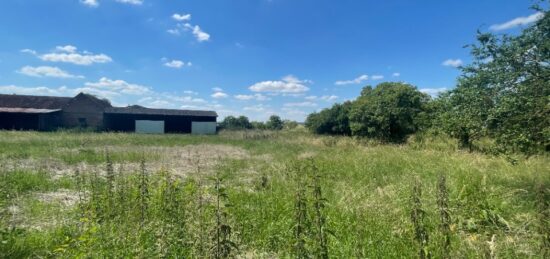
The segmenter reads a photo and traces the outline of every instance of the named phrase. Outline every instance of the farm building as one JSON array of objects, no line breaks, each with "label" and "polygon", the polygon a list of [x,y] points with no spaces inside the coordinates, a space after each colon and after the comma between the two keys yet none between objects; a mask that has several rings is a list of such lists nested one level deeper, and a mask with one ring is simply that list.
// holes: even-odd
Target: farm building
[{"label": "farm building", "polygon": [[89,94],[81,93],[74,97],[31,96],[23,95],[10,95],[0,94],[0,129],[31,130],[46,131],[61,128],[93,128],[98,130],[149,133],[179,133],[212,134],[216,133],[216,124],[217,114],[213,111],[181,110],[171,109],[152,109],[136,105],[125,107],[113,107],[108,100],[98,98]]}]

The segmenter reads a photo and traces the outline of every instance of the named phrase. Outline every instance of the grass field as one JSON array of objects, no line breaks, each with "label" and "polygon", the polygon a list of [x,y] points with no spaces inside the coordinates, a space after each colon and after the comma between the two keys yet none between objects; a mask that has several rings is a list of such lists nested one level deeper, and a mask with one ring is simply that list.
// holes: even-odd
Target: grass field
[{"label": "grass field", "polygon": [[436,258],[543,258],[548,255],[549,238],[548,189],[550,185],[550,159],[546,156],[510,158],[458,151],[453,141],[443,138],[412,142],[402,145],[386,145],[348,138],[320,137],[298,132],[229,132],[214,136],[168,135],[144,135],[109,133],[80,133],[62,132],[46,133],[1,131],[0,139],[0,258],[45,257],[136,257],[145,258],[168,257],[202,258],[208,257],[273,258],[287,257],[344,258],[415,258],[424,253]]}]

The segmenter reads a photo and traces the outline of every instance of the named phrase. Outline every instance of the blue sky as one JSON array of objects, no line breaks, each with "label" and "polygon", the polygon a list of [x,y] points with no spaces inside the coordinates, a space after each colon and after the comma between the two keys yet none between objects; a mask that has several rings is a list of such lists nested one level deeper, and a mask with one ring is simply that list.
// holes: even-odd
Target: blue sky
[{"label": "blue sky", "polygon": [[221,116],[245,114],[254,120],[264,120],[272,114],[302,122],[308,113],[357,97],[362,87],[386,81],[402,81],[410,83],[433,95],[439,90],[453,88],[459,72],[456,66],[469,62],[469,51],[462,46],[475,42],[476,30],[515,34],[541,16],[528,8],[532,1],[518,0],[449,1],[433,0],[418,1],[402,0],[375,1],[329,0],[180,0],[3,0],[0,5],[0,93],[71,96],[82,91],[109,98],[114,105],[140,104],[147,107],[216,110]]}]

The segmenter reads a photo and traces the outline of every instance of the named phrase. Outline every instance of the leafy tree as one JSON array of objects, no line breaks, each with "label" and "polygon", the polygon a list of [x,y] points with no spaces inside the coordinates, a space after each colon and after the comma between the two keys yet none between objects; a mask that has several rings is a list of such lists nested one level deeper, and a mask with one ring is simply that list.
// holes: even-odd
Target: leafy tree
[{"label": "leafy tree", "polygon": [[279,116],[277,115],[272,115],[266,123],[266,125],[267,129],[276,130],[282,130],[283,128],[283,122]]},{"label": "leafy tree", "polygon": [[342,104],[335,104],[330,108],[324,109],[318,113],[313,113],[308,116],[305,123],[306,127],[311,131],[317,134],[345,135],[351,135],[351,132],[349,124],[349,113],[352,105],[349,101]]},{"label": "leafy tree", "polygon": [[379,84],[375,89],[369,86],[363,88],[361,95],[353,104],[350,113],[350,127],[353,135],[364,136],[380,139],[386,141],[399,142],[404,140],[406,136],[417,131],[420,125],[419,116],[430,99],[428,95],[419,91],[413,86],[409,84],[397,82],[387,82]]},{"label": "leafy tree", "polygon": [[266,130],[267,128],[265,123],[263,122],[252,121],[251,124],[253,129],[260,130]]},{"label": "leafy tree", "polygon": [[456,88],[444,97],[447,107],[440,117],[446,131],[455,137],[459,138],[463,146],[471,146],[471,140],[483,134],[494,138],[503,150],[531,153],[550,149],[550,107],[549,103],[550,87],[550,19],[548,10],[543,10],[539,7],[534,8],[541,13],[542,18],[516,36],[498,35],[477,32],[478,43],[470,46],[473,59],[473,63],[462,68],[463,73]]},{"label": "leafy tree", "polygon": [[249,121],[249,119],[245,116],[233,117],[235,116],[228,116],[219,124],[222,129],[231,130],[251,129],[252,125]]}]

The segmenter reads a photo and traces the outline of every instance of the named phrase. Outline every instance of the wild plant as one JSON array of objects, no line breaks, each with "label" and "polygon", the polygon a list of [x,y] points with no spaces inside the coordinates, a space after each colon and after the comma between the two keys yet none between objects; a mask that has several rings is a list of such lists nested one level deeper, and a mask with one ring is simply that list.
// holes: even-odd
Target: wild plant
[{"label": "wild plant", "polygon": [[539,183],[536,189],[537,191],[537,197],[536,204],[537,202],[538,225],[538,231],[541,238],[541,255],[545,258],[550,258],[550,226],[549,222],[550,218],[550,200],[547,186],[543,183]]},{"label": "wild plant", "polygon": [[437,203],[439,211],[440,217],[440,230],[443,236],[442,249],[442,258],[450,258],[451,234],[451,228],[450,230],[451,219],[449,207],[449,195],[446,182],[446,175],[440,174],[438,181],[438,188]]},{"label": "wild plant", "polygon": [[145,222],[149,205],[149,175],[146,168],[145,162],[145,158],[143,157],[140,162],[140,179],[138,189],[139,187],[139,198],[140,220],[140,226],[142,227]]},{"label": "wild plant", "polygon": [[310,222],[308,216],[308,203],[306,186],[307,186],[302,173],[304,172],[303,168],[300,164],[296,163],[293,168],[294,174],[295,193],[294,202],[294,221],[293,225],[294,239],[293,245],[294,255],[297,258],[309,258],[310,254],[307,247],[307,239],[309,235],[310,227]]},{"label": "wild plant", "polygon": [[315,223],[317,244],[316,255],[317,258],[322,258],[324,259],[329,257],[328,250],[327,236],[326,225],[326,218],[324,214],[324,209],[326,205],[326,200],[322,194],[321,179],[321,175],[313,160],[309,160],[312,180],[311,178],[312,183],[313,205],[315,217]]},{"label": "wild plant", "polygon": [[236,243],[231,240],[232,228],[228,221],[228,213],[227,208],[231,206],[228,200],[228,195],[225,187],[223,184],[224,177],[220,173],[218,169],[215,174],[214,183],[216,199],[216,203],[215,208],[216,224],[213,237],[214,245],[212,248],[213,256],[215,258],[227,258],[233,254],[238,248]]},{"label": "wild plant", "polygon": [[411,198],[412,205],[411,214],[411,218],[414,228],[415,235],[415,239],[419,246],[419,257],[422,259],[431,257],[430,253],[428,249],[429,236],[424,223],[425,212],[422,207],[422,199],[421,201],[422,193],[422,187],[420,179],[417,177],[414,184],[412,193]]}]

